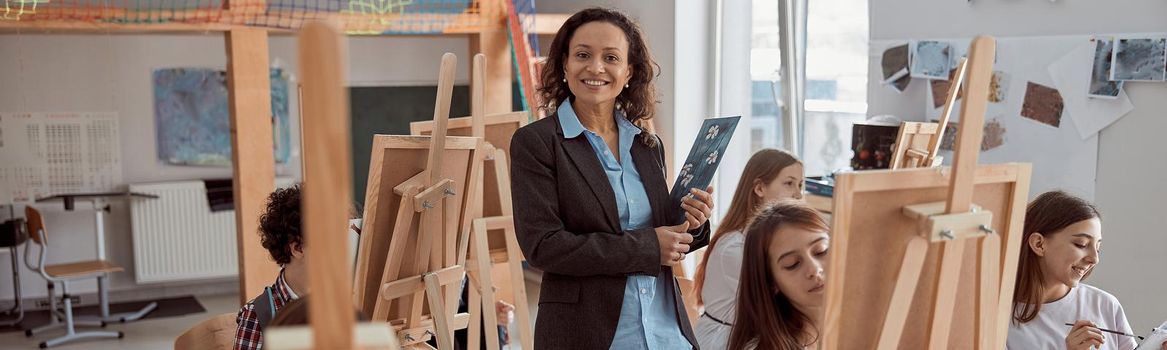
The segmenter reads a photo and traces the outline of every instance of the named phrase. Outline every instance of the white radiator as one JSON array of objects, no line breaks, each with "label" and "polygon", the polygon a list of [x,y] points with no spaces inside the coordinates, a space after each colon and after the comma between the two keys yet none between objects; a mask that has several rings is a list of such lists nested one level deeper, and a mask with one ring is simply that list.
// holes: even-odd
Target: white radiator
[{"label": "white radiator", "polygon": [[131,217],[136,283],[151,283],[237,276],[238,272],[238,254],[234,211],[224,211],[212,212],[209,206],[203,181],[173,182],[129,185],[130,191],[158,195],[158,199],[135,199],[131,201]]}]

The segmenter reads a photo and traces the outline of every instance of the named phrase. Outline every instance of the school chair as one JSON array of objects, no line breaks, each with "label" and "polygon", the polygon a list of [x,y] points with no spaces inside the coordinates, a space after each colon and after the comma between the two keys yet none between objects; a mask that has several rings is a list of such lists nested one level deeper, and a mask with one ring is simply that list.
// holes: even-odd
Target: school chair
[{"label": "school chair", "polygon": [[[27,231],[35,244],[40,246],[38,264],[34,267],[27,261],[31,244],[26,245],[25,264],[32,270],[38,271],[48,282],[50,305],[50,323],[34,329],[26,330],[25,335],[30,338],[35,334],[58,328],[65,328],[67,334],[39,343],[40,348],[45,348],[76,340],[95,338],[124,338],[123,332],[101,331],[76,332],[75,325],[104,326],[107,320],[117,320],[123,322],[132,321],[140,318],[158,306],[153,302],[137,312],[117,315],[109,315],[108,294],[107,286],[109,273],[125,271],[122,267],[107,260],[92,260],[50,265],[46,264],[48,253],[48,236],[42,216],[37,209],[30,206],[25,208]],[[71,296],[69,292],[69,282],[90,278],[97,279],[99,290],[99,301],[102,315],[94,321],[83,322],[76,320],[73,313]],[[61,283],[64,305],[63,314],[58,313],[54,288],[57,282]]]}]

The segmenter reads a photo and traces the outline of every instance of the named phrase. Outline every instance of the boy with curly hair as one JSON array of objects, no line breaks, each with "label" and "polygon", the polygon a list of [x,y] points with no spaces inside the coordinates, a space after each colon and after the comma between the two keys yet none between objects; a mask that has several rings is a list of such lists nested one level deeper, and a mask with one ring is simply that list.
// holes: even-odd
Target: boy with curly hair
[{"label": "boy with curly hair", "polygon": [[308,275],[303,244],[303,237],[301,229],[301,185],[296,185],[288,188],[278,189],[269,195],[266,208],[259,220],[262,246],[267,249],[273,260],[281,266],[281,270],[273,285],[265,288],[264,292],[244,305],[238,313],[236,334],[233,348],[237,350],[262,349],[262,330],[284,305],[299,298],[308,291]]}]

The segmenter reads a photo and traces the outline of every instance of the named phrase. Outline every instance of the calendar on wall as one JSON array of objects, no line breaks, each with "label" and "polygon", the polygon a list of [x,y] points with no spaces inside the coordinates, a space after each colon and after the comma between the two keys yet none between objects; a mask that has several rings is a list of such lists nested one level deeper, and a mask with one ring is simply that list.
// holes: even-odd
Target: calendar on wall
[{"label": "calendar on wall", "polygon": [[29,203],[39,198],[61,193],[113,191],[121,182],[120,140],[117,113],[68,112],[64,113],[38,112],[34,113],[0,113],[0,172],[0,202]]}]

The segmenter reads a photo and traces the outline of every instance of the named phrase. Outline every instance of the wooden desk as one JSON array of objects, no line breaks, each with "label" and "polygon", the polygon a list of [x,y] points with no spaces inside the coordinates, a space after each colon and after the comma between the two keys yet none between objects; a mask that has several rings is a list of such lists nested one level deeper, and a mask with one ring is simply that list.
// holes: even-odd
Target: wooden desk
[{"label": "wooden desk", "polygon": [[122,192],[83,193],[75,193],[59,194],[47,197],[39,198],[35,201],[38,203],[56,200],[58,199],[63,200],[65,211],[74,211],[74,203],[77,198],[86,199],[90,199],[114,197],[137,197],[154,199],[159,198],[157,195],[124,191]]}]

